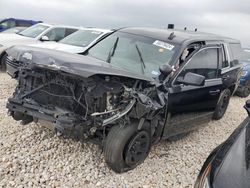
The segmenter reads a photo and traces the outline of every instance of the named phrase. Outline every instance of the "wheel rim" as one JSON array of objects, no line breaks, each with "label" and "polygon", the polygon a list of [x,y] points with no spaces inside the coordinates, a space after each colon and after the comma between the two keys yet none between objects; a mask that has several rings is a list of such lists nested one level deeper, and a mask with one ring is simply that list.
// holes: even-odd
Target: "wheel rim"
[{"label": "wheel rim", "polygon": [[150,140],[148,132],[144,131],[141,131],[133,137],[133,138],[129,143],[126,150],[125,151],[125,163],[129,166],[131,167],[140,164],[146,158],[148,153],[150,144]]}]

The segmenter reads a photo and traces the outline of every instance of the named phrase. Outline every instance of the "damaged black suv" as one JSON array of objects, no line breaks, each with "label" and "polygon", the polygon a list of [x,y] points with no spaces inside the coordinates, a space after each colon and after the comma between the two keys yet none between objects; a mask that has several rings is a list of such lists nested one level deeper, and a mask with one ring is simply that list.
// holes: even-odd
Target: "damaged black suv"
[{"label": "damaged black suv", "polygon": [[8,61],[19,65],[18,72],[18,84],[12,97],[8,99],[7,108],[15,120],[22,120],[23,125],[33,122],[46,121],[59,135],[72,136],[97,143],[103,147],[105,159],[109,167],[116,172],[121,173],[134,168],[145,160],[150,150],[151,145],[162,139],[175,139],[180,137],[213,119],[220,119],[225,113],[231,96],[234,92],[238,84],[240,73],[239,55],[241,50],[240,42],[232,39],[205,33],[186,31],[145,28],[124,28],[114,32],[91,47],[83,54],[76,55],[32,47],[17,46],[8,50]]}]

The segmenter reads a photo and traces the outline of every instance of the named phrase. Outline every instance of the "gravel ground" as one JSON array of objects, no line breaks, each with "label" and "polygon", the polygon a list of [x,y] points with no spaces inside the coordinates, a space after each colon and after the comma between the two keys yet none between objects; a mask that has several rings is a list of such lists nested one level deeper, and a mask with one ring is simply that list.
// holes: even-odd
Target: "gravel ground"
[{"label": "gravel ground", "polygon": [[246,99],[242,99],[237,97],[232,98],[227,112],[222,120],[210,122],[208,126],[199,129],[181,140],[174,142],[163,141],[159,144],[153,147],[148,157],[145,162],[134,170],[123,174],[116,174],[106,166],[101,150],[97,146],[88,143],[83,144],[72,140],[67,140],[56,137],[53,133],[43,128],[33,124],[22,126],[7,115],[5,105],[7,99],[11,94],[15,85],[15,81],[10,79],[8,75],[0,73],[0,176],[0,187],[125,187],[168,187],[175,188],[179,187],[184,188],[189,187],[193,187],[196,177],[204,161],[213,148],[225,140],[247,115],[243,108]]}]

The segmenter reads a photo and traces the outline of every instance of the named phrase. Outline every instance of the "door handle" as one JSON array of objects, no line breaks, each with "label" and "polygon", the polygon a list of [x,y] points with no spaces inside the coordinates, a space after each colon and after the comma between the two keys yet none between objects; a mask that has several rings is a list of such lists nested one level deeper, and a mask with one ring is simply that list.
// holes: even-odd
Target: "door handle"
[{"label": "door handle", "polygon": [[220,93],[220,92],[219,88],[218,90],[215,90],[209,91],[210,96],[211,95],[215,95]]},{"label": "door handle", "polygon": [[221,77],[223,78],[221,79],[225,80],[231,77],[228,75],[226,75]]}]

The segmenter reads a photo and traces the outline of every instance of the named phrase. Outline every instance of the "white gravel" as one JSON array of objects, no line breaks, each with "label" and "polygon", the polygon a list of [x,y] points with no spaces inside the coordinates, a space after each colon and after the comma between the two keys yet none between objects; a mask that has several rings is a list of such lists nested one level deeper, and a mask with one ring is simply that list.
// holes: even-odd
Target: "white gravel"
[{"label": "white gravel", "polygon": [[105,163],[101,150],[96,146],[92,144],[84,144],[71,140],[60,139],[44,128],[37,126],[33,124],[22,126],[7,115],[5,104],[8,98],[13,91],[15,85],[15,81],[10,79],[8,75],[0,73],[0,187],[125,187],[141,187],[145,188],[150,187],[169,187],[173,188],[178,187],[182,188],[193,187],[196,177],[204,161],[213,148],[225,140],[247,115],[243,108],[246,99],[242,99],[237,97],[232,98],[227,112],[222,120],[210,122],[208,126],[201,128],[179,141],[173,142],[162,141],[159,145],[153,146],[149,156],[144,163],[132,171],[122,174],[117,174],[110,170]]}]

